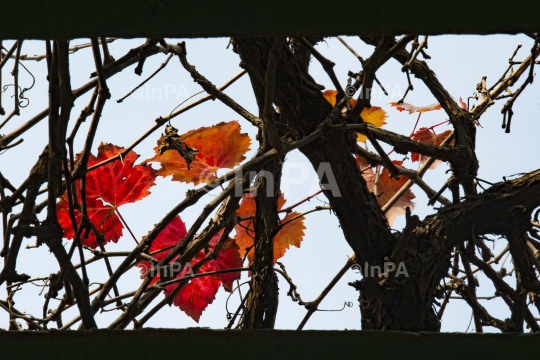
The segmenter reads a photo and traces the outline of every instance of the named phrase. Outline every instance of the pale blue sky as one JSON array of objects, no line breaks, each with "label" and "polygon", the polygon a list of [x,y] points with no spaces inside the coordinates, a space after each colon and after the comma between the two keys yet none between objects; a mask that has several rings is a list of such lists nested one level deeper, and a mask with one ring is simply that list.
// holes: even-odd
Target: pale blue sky
[{"label": "pale blue sky", "polygon": [[[127,147],[153,125],[156,117],[168,115],[184,98],[201,90],[175,58],[135,96],[130,97],[120,104],[115,103],[166,60],[166,55],[160,54],[147,59],[142,77],[134,75],[133,66],[107,81],[113,97],[106,104],[94,143],[94,153],[101,141]],[[457,100],[472,95],[484,74],[489,86],[500,77],[508,65],[508,59],[518,44],[524,44],[515,59],[524,60],[532,45],[532,40],[525,36],[494,35],[490,36],[430,36],[428,52],[432,59],[427,62],[451,95]],[[477,153],[480,163],[479,177],[492,182],[502,181],[502,177],[540,168],[540,161],[537,155],[537,138],[539,131],[540,83],[536,80],[515,103],[511,134],[505,134],[501,127],[502,117],[500,110],[505,100],[499,101],[482,116],[477,134]],[[326,211],[307,215],[305,236],[300,249],[293,248],[281,259],[304,301],[314,300],[335,275],[352,252],[344,239],[335,217]],[[172,208],[183,199],[190,186],[158,176],[152,195],[136,203],[122,206],[122,214],[137,237],[141,238]],[[187,40],[188,60],[206,77],[219,86],[240,71],[238,56],[227,46],[229,38]],[[319,312],[314,314],[305,329],[360,329],[360,316],[357,291],[346,284],[361,277],[351,269],[321,304],[320,309],[340,309],[347,300],[354,305],[340,312]],[[47,142],[47,120],[43,120],[23,136],[24,143],[0,156],[0,167],[3,174],[17,187],[23,182]],[[389,93],[389,97],[375,96],[371,104],[384,108],[389,116],[385,128],[407,135],[411,132],[418,115],[397,111],[387,104],[399,100],[407,86],[407,81],[399,63],[391,59],[377,74]],[[220,288],[215,301],[203,313],[199,325],[176,307],[166,307],[145,325],[149,327],[186,328],[196,326],[222,328],[227,325],[225,301],[229,294]],[[182,132],[226,121],[237,120],[252,139],[252,150],[245,156],[250,157],[255,147],[255,128],[217,100],[197,107],[174,119],[171,123]],[[287,155],[283,187],[288,204],[293,204],[311,194],[317,185],[315,174],[305,157],[297,150]],[[36,78],[36,86],[26,94],[31,104],[0,131],[1,135],[9,133],[48,106],[45,60],[38,62],[24,61]],[[58,270],[57,262],[43,245],[37,249],[22,249],[17,269],[34,277],[45,276]],[[347,72],[360,70],[358,61],[337,39],[332,38],[316,46],[321,53],[336,63],[335,71],[342,84],[346,84]],[[277,329],[296,329],[307,310],[287,298],[288,285],[280,277],[280,303],[276,323]],[[70,56],[72,89],[85,84],[94,68],[91,50],[85,48]],[[443,318],[442,331],[465,331],[471,315],[463,300],[451,300]],[[16,308],[38,317],[42,315],[43,297],[38,297],[40,288],[28,285],[15,296]],[[258,113],[248,77],[244,76],[225,92],[251,112]],[[436,101],[420,80],[412,78],[414,88],[405,101],[418,106],[431,104]],[[448,167],[444,164],[427,173],[424,179],[437,191],[446,180]],[[157,140],[162,134],[159,130],[135,148],[141,160],[151,158]],[[109,46],[112,55],[118,59],[130,49],[144,43],[141,39],[116,41]],[[422,218],[433,212],[423,192],[414,185],[416,207],[413,212]],[[118,284],[121,294],[136,289],[141,282],[137,269],[126,274]],[[480,301],[494,316],[505,319],[510,314],[502,300]],[[431,126],[448,119],[442,110],[422,114],[419,126]],[[334,88],[317,61],[312,61],[310,72],[317,82],[329,89]],[[92,282],[105,281],[108,276],[103,262],[96,262],[89,266]],[[189,227],[212,195],[180,215]],[[346,41],[366,59],[374,49],[354,37],[345,37]],[[44,42],[25,41],[21,52],[30,56],[44,53]],[[107,244],[107,250],[114,251],[133,249],[134,241],[125,235],[117,244]],[[88,93],[76,101],[72,114],[71,127],[92,94]],[[96,319],[99,326],[106,327],[120,312],[98,314]],[[81,151],[89,124],[88,120],[81,128],[75,143],[75,151]],[[480,296],[492,295],[495,289],[480,274]],[[1,98],[7,113],[11,112],[13,103],[11,87]],[[305,212],[326,200],[323,195],[297,208]],[[13,59],[2,70],[3,84],[9,83]],[[30,76],[21,68],[20,86],[25,87],[31,83]],[[240,299],[235,292],[229,303],[229,310],[235,312]],[[7,314],[0,310],[0,327],[7,327]],[[394,223],[394,228],[401,229],[405,223],[402,216]],[[75,315],[75,310],[64,313],[64,323]],[[293,179],[301,177],[307,170],[307,180],[301,184]],[[495,252],[505,246],[505,240],[497,241]],[[404,165],[415,170],[418,164],[407,161]],[[444,125],[435,130],[441,132],[451,127]],[[74,40],[70,45],[82,43],[87,40]],[[35,240],[25,239],[23,247]],[[120,260],[110,259],[114,267]],[[403,159],[402,155],[394,155],[393,159]],[[505,278],[513,286],[514,278]],[[6,41],[3,46],[8,47],[13,43]]]}]

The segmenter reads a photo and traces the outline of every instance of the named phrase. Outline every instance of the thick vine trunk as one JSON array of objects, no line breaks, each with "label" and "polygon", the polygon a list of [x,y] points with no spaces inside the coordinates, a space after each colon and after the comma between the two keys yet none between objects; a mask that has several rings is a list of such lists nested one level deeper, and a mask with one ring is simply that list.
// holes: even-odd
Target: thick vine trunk
[{"label": "thick vine trunk", "polygon": [[[531,212],[540,205],[540,169],[512,181],[495,184],[480,195],[476,195],[474,184],[478,164],[474,151],[475,130],[470,113],[460,108],[437,80],[436,76],[423,61],[415,60],[411,71],[426,84],[449,116],[456,133],[455,158],[450,160],[454,175],[465,191],[466,200],[461,203],[458,193],[454,205],[446,206],[421,221],[415,216],[407,216],[407,225],[402,234],[392,235],[382,211],[375,198],[369,191],[353,156],[356,139],[355,134],[344,131],[334,131],[300,149],[309,160],[318,174],[324,191],[339,221],[346,240],[354,251],[363,274],[363,279],[351,284],[361,292],[359,298],[363,329],[418,331],[439,331],[440,323],[434,308],[435,297],[441,290],[440,283],[449,271],[452,249],[464,246],[465,240],[473,244],[477,236],[488,234],[499,234],[507,237],[513,257],[519,260],[516,264],[519,294],[507,289],[504,282],[490,272],[491,266],[482,268],[505,294],[512,309],[512,318],[505,321],[495,319],[477,302],[472,279],[467,284],[459,282],[452,285],[457,293],[464,298],[474,311],[476,327],[493,326],[503,331],[521,331],[524,319],[532,329],[540,330],[531,313],[524,305],[523,291],[540,293],[540,282],[536,278],[523,229],[530,223]],[[277,121],[282,136],[296,140],[313,132],[329,115],[332,109],[321,93],[322,87],[314,82],[308,72],[308,59],[296,44],[283,50],[279,59],[275,80],[275,103],[279,110]],[[243,38],[234,40],[235,47],[249,76],[260,108],[264,87],[265,71],[273,39],[263,38]],[[402,62],[408,57],[405,51],[389,53],[396,43],[373,40],[380,58],[393,57]],[[384,272],[385,261],[391,261],[396,267],[403,266],[405,271],[377,276],[376,266]],[[481,266],[472,250],[462,255],[477,266]],[[517,236],[511,232],[518,228],[522,230]],[[344,120],[338,115],[337,123]]]},{"label": "thick vine trunk", "polygon": [[[259,173],[256,180],[255,191],[256,212],[254,222],[254,248],[250,251],[254,251],[250,289],[241,325],[242,329],[270,329],[274,327],[278,307],[279,293],[277,274],[273,271],[274,259],[274,237],[279,230],[279,222],[277,202],[279,197],[282,171],[283,158],[270,160]],[[265,87],[252,79],[252,83],[259,108],[259,116],[263,117],[265,97]],[[262,153],[271,149],[270,140],[266,132],[262,131],[258,135],[261,142],[260,152]],[[265,72],[268,60],[263,64]]]},{"label": "thick vine trunk", "polygon": [[256,193],[255,197],[256,205],[256,211],[254,223],[255,232],[254,241],[254,259],[252,265],[252,275],[250,289],[242,323],[242,329],[270,329],[274,327],[278,304],[278,280],[276,274],[273,270],[274,260],[274,237],[279,230],[277,204],[282,167],[280,161],[276,159],[267,164],[266,170],[260,172],[256,181]]},{"label": "thick vine trunk", "polygon": [[[301,149],[318,173],[326,196],[338,218],[346,240],[354,251],[361,265],[378,266],[382,268],[386,258],[391,255],[396,240],[390,231],[383,213],[374,196],[370,193],[352,154],[355,143],[355,135],[347,132],[334,132],[321,139]],[[417,283],[418,279],[410,278],[404,284],[387,288],[379,286],[377,278],[365,274],[364,279],[361,284],[360,306],[362,315],[362,328],[367,329],[406,330],[420,330],[433,331],[438,328],[436,316],[432,308],[431,298],[426,291],[418,291],[418,287],[426,289],[422,284]],[[288,135],[296,140],[310,133],[330,114],[331,107],[321,94],[321,86],[316,84],[307,71],[307,66],[290,51],[282,51],[276,75],[275,102],[279,109],[281,123],[286,126]],[[263,93],[265,70],[273,40],[266,38],[244,38],[235,40],[235,46],[250,77],[256,95]],[[331,183],[334,178],[338,189],[325,185]],[[322,171],[328,163],[331,171]]]}]

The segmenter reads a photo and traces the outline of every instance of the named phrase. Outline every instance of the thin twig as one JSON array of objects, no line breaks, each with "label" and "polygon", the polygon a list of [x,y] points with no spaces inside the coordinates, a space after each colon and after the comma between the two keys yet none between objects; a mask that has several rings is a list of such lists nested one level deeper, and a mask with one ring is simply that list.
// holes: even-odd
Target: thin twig
[{"label": "thin twig", "polygon": [[300,37],[299,40],[306,48],[319,62],[323,68],[330,78],[334,86],[338,92],[338,100],[344,97],[345,93],[335,74],[333,68],[335,65],[335,63],[329,60],[317,51],[313,45],[303,37]]},{"label": "thin twig", "polygon": [[169,48],[178,56],[183,67],[190,73],[192,77],[207,93],[216,98],[236,112],[257,127],[261,127],[263,123],[260,119],[249,112],[231,98],[218,89],[208,80],[202,75],[196,71],[195,67],[188,63],[186,56],[187,54],[185,41],[175,46],[169,45]]},{"label": "thin twig", "polygon": [[[337,39],[358,59],[362,66],[364,65],[365,60],[358,54],[356,52],[353,48],[349,46],[341,36],[337,36]],[[375,75],[375,80],[385,95],[387,96],[389,95],[386,90],[380,82],[376,76]]]},{"label": "thin twig", "polygon": [[[0,125],[0,129],[7,124],[10,119],[14,116],[20,116],[19,97],[19,62],[22,45],[23,40],[17,40],[15,60],[14,67],[12,73],[11,73],[14,78],[14,110],[8,116]],[[0,71],[6,59],[7,61],[7,57],[2,60],[2,64],[0,64]]]},{"label": "thin twig", "polygon": [[[384,212],[388,211],[403,195],[414,183],[410,178],[391,199],[382,208]],[[419,178],[422,178],[426,171],[429,169],[436,159],[431,157],[421,166],[417,173]],[[444,141],[439,146],[442,147],[449,143],[452,139],[454,135],[454,131],[452,131]]]},{"label": "thin twig", "polygon": [[317,298],[313,302],[309,303],[308,311],[307,313],[298,327],[297,330],[302,330],[305,325],[314,312],[317,311],[318,306],[326,296],[343,276],[352,266],[356,260],[356,255],[354,255],[349,258],[344,266],[336,275]]},{"label": "thin twig", "polygon": [[121,99],[117,100],[117,103],[120,103],[128,97],[135,92],[151,79],[158,73],[163,69],[164,69],[170,60],[174,55],[175,54],[170,54],[167,58],[165,62],[161,64],[159,68],[146,79],[138,85],[127,94],[123,97]]}]

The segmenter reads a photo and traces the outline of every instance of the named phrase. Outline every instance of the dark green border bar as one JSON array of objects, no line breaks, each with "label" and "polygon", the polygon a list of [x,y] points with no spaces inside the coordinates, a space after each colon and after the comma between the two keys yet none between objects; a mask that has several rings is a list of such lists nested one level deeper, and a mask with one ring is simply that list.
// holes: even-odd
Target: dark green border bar
[{"label": "dark green border bar", "polygon": [[353,331],[233,331],[194,329],[174,330],[146,329],[138,331],[121,331],[101,330],[86,332],[70,331],[30,332],[0,332],[0,358],[5,359],[33,359],[48,360],[71,359],[75,360],[98,359],[102,360],[165,359],[257,359],[395,359],[520,359],[539,359],[540,335],[528,334],[468,334],[446,333],[416,333]]},{"label": "dark green border bar", "polygon": [[201,0],[195,1],[175,0],[3,0],[0,4],[0,37],[7,39],[23,38],[28,39],[69,39],[101,35],[127,38],[140,37],[196,37],[285,35],[306,36],[311,35],[400,34],[404,33],[435,34],[453,33],[474,34],[533,32],[540,31],[540,0],[517,1],[499,0],[482,1],[460,0],[447,1],[435,0],[350,0],[345,2],[326,0]]}]

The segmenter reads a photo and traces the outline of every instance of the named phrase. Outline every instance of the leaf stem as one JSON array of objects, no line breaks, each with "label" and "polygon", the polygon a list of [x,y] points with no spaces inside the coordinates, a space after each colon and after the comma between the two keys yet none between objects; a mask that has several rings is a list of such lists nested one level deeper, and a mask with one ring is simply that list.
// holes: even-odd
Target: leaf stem
[{"label": "leaf stem", "polygon": [[421,116],[422,112],[419,112],[419,114],[416,122],[412,132],[410,136],[411,137],[412,137],[417,127],[419,120]]},{"label": "leaf stem", "polygon": [[284,209],[279,210],[278,213],[284,213],[282,212],[289,213],[296,207],[308,201],[314,197],[322,193],[322,190],[320,190],[315,193],[309,196],[295,204],[292,205]]},{"label": "leaf stem", "polygon": [[128,225],[122,216],[119,212],[117,208],[115,208],[115,211],[121,220],[124,225],[128,230],[134,240],[138,245],[139,243]]}]

